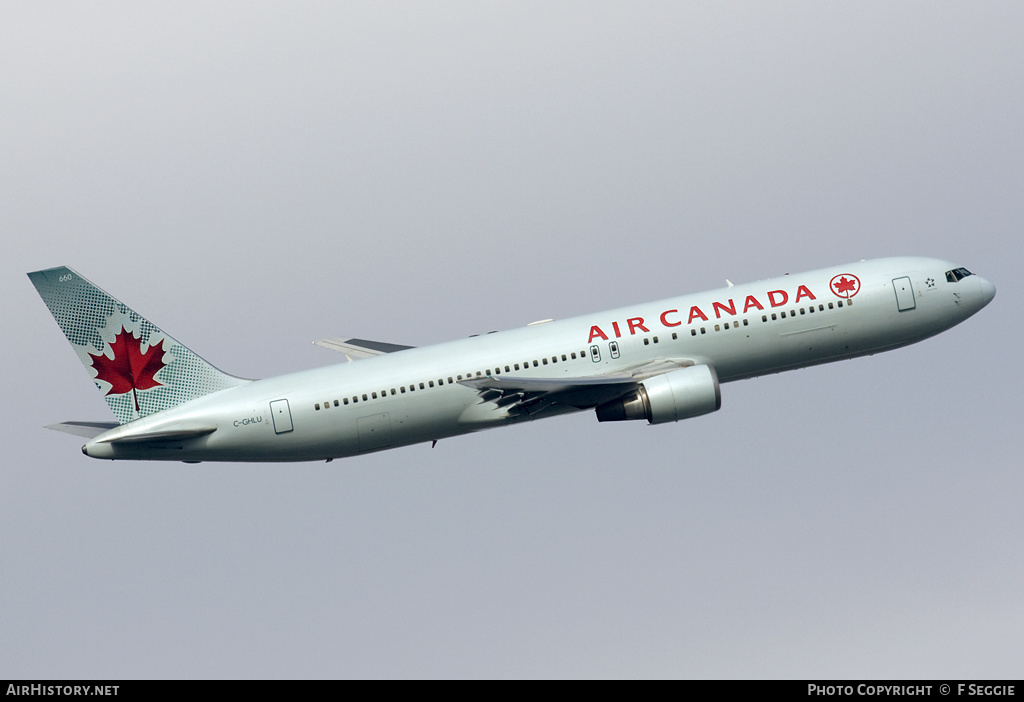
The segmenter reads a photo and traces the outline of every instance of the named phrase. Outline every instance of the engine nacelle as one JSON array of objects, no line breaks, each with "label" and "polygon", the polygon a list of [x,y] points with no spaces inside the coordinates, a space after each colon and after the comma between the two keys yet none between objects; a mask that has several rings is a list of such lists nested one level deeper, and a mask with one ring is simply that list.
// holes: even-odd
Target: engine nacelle
[{"label": "engine nacelle", "polygon": [[705,365],[695,365],[644,380],[636,390],[623,397],[596,407],[596,413],[599,421],[616,421],[645,419],[651,424],[676,421],[717,411],[721,406],[721,393],[717,375],[712,367]]}]

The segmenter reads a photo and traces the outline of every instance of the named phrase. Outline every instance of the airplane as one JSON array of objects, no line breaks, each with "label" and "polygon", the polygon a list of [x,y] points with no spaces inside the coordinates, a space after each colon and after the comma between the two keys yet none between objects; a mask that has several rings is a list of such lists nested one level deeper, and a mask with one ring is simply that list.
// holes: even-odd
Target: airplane
[{"label": "airplane", "polygon": [[964,268],[934,258],[904,257],[864,261],[740,285],[648,303],[558,321],[544,320],[522,327],[420,348],[344,337],[313,342],[344,354],[349,362],[253,381],[224,373],[70,268],[60,267],[27,274],[114,414],[117,422],[65,422],[48,427],[88,438],[81,451],[91,458],[119,460],[270,462],[330,460],[420,443],[567,413],[594,410],[598,421],[644,421],[658,425],[711,413],[721,408],[721,383],[878,353],[918,342],[953,327],[982,309],[995,297],[995,286]]}]

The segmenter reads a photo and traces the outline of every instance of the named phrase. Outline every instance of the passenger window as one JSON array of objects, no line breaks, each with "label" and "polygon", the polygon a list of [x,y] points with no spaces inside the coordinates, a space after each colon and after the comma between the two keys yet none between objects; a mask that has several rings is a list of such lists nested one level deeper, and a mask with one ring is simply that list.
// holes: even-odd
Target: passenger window
[{"label": "passenger window", "polygon": [[433,388],[434,386],[434,382],[430,380],[428,384],[430,388]]},{"label": "passenger window", "polygon": [[315,410],[318,411],[320,410],[320,405],[321,404],[317,403],[315,405]]},{"label": "passenger window", "polygon": [[334,406],[337,407],[339,406],[339,402],[336,398],[333,402]]},{"label": "passenger window", "polygon": [[697,334],[697,332],[695,328],[691,328],[691,336],[696,336]]},{"label": "passenger window", "polygon": [[646,346],[650,344],[650,342],[648,338],[644,338],[643,341],[644,345]]}]

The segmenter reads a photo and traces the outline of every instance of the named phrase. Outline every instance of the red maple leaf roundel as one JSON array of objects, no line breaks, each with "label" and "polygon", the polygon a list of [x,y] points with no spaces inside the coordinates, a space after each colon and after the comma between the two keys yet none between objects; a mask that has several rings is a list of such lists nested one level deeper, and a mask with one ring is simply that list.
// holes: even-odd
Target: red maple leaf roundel
[{"label": "red maple leaf roundel", "polygon": [[139,411],[138,397],[136,391],[148,389],[161,385],[153,376],[166,365],[163,361],[164,351],[163,347],[164,339],[155,345],[151,345],[145,353],[141,352],[141,340],[128,333],[123,327],[110,345],[113,359],[104,354],[95,355],[89,352],[93,366],[97,372],[97,379],[108,382],[111,386],[106,395],[133,392],[135,411]]},{"label": "red maple leaf roundel", "polygon": [[833,277],[830,282],[830,288],[835,295],[842,298],[848,299],[856,295],[860,287],[860,282],[858,278],[851,274],[842,274]]}]

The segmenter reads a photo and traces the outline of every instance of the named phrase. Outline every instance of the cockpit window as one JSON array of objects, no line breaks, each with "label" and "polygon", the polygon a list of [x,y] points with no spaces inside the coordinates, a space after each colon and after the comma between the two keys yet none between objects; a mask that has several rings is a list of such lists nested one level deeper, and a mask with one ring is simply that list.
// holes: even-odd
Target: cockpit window
[{"label": "cockpit window", "polygon": [[973,274],[965,268],[958,268],[946,272],[946,278],[948,282],[953,283]]}]

